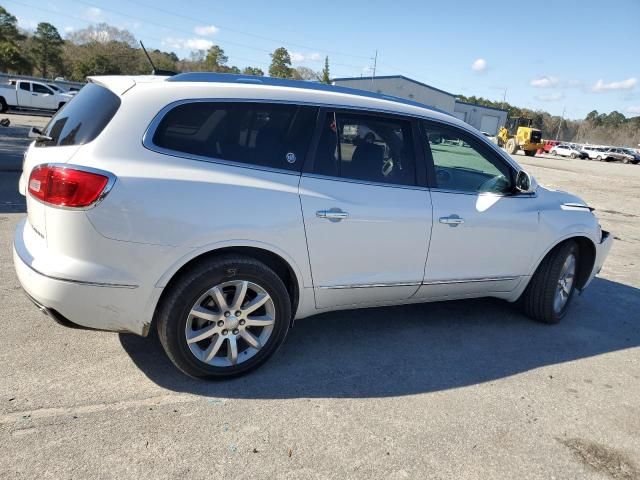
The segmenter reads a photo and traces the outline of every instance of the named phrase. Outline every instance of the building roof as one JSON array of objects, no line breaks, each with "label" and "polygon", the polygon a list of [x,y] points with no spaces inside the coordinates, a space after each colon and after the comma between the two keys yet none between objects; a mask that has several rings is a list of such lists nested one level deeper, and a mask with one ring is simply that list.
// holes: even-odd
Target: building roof
[{"label": "building roof", "polygon": [[458,104],[468,105],[471,106],[484,108],[503,112],[508,113],[508,110],[495,107],[478,104],[460,101],[461,100],[456,99],[455,103]]},{"label": "building roof", "polygon": [[[450,93],[410,78],[406,77],[402,75],[388,75],[386,76],[379,76],[373,77],[374,80],[381,79],[401,79],[414,84],[431,89],[450,96],[455,97],[457,96]],[[341,78],[334,78],[333,81],[346,81],[365,80],[373,78],[371,77],[343,77]]]},{"label": "building roof", "polygon": [[429,106],[422,103],[391,95],[376,93],[360,89],[333,85],[329,85],[317,82],[286,79],[273,77],[263,77],[248,75],[207,72],[191,72],[189,73],[182,73],[166,78],[166,82],[205,82],[246,84],[258,86],[262,85],[269,86],[276,86],[347,94],[376,99],[391,101],[403,104],[427,109],[450,115],[449,113],[434,107]]}]

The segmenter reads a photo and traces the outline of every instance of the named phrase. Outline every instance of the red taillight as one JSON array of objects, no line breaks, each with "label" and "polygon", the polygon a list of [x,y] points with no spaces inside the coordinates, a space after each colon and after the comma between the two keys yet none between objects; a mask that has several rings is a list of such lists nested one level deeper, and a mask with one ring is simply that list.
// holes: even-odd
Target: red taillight
[{"label": "red taillight", "polygon": [[37,199],[52,205],[70,207],[86,207],[95,202],[103,192],[109,181],[108,177],[100,174],[71,168],[43,165],[33,169],[30,175],[28,189],[31,195]]}]

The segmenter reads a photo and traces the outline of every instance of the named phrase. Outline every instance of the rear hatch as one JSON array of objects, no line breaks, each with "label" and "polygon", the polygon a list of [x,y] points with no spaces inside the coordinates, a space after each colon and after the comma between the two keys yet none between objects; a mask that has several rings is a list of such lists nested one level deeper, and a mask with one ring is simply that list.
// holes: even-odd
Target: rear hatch
[{"label": "rear hatch", "polygon": [[44,138],[49,136],[50,140],[37,140],[30,145],[27,151],[19,184],[19,192],[26,196],[29,223],[41,238],[46,239],[46,221],[45,214],[47,207],[44,203],[34,199],[28,192],[29,177],[34,167],[44,164],[65,164],[71,161],[74,156],[83,145],[93,140],[99,135],[116,113],[121,103],[120,97],[108,89],[97,84],[91,83],[83,88],[71,101],[55,114],[42,132]]}]

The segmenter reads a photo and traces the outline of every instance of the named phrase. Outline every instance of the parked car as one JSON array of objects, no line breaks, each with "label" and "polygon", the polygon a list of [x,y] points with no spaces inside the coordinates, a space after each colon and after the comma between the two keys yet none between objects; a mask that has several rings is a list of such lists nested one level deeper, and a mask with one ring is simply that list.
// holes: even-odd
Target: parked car
[{"label": "parked car", "polygon": [[629,163],[634,162],[635,159],[634,156],[629,154],[620,148],[607,148],[603,150],[606,156],[598,156],[597,159],[601,161],[618,161],[626,164]]},{"label": "parked car", "polygon": [[57,92],[45,83],[25,80],[14,80],[5,85],[0,85],[0,111],[4,112],[8,109],[27,110],[58,110],[73,98],[72,94]]},{"label": "parked car", "polygon": [[555,140],[544,140],[543,143],[543,151],[547,153],[549,153],[553,147],[560,144],[560,142]]},{"label": "parked car", "polygon": [[629,155],[633,157],[633,160],[630,162],[636,164],[640,163],[640,153],[636,150],[629,148],[621,148],[622,151]]},{"label": "parked car", "polygon": [[[554,324],[564,317],[575,293],[583,291],[600,269],[612,245],[612,236],[601,228],[591,208],[574,195],[541,187],[507,154],[467,124],[447,114],[413,102],[352,89],[280,79],[189,72],[171,77],[94,77],[64,109],[58,112],[27,150],[19,188],[27,203],[28,216],[18,224],[14,239],[14,263],[21,285],[39,309],[64,325],[147,335],[154,327],[169,358],[181,371],[198,378],[228,377],[248,372],[266,361],[282,343],[293,320],[333,310],[490,296],[513,302],[520,300],[524,312],[535,320]],[[344,137],[356,125],[375,133],[356,146]],[[402,328],[402,319],[394,319],[388,328]]]},{"label": "parked car", "polygon": [[578,158],[587,158],[587,154],[581,151],[570,145],[566,144],[555,145],[550,151],[550,154],[560,156],[569,157],[573,159]]}]

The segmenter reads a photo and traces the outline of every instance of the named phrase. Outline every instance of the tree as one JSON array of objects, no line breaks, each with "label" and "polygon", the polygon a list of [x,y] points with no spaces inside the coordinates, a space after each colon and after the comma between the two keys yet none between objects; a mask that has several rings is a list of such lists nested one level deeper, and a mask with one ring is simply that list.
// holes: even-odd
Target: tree
[{"label": "tree", "polygon": [[271,77],[284,78],[293,78],[293,70],[291,67],[291,58],[289,52],[283,47],[279,47],[270,55],[272,59],[269,69],[269,74]]},{"label": "tree", "polygon": [[35,65],[41,76],[47,78],[52,68],[56,69],[60,72],[62,61],[62,49],[63,41],[57,29],[49,23],[43,22],[38,24],[37,28],[33,37],[31,53],[35,61]]},{"label": "tree", "polygon": [[329,64],[329,60],[327,55],[325,58],[325,64],[323,69],[321,73],[321,77],[320,79],[321,83],[327,84],[331,84],[330,75]]},{"label": "tree", "polygon": [[213,45],[207,52],[204,62],[207,70],[214,72],[223,72],[227,71],[226,65],[228,58],[225,54],[223,49],[217,45]]},{"label": "tree", "polygon": [[29,60],[23,53],[18,42],[24,40],[25,36],[20,33],[17,26],[17,18],[11,14],[0,5],[0,70],[8,72],[23,73],[30,73],[31,67]]},{"label": "tree", "polygon": [[122,30],[102,22],[97,24],[88,26],[87,28],[75,31],[69,34],[66,38],[71,42],[80,45],[95,42],[105,44],[111,42],[121,42],[133,48],[137,46],[136,40],[132,33],[125,29]]},{"label": "tree", "polygon": [[263,70],[257,67],[245,67],[242,72],[243,74],[248,75],[260,76],[264,76],[264,74]]},{"label": "tree", "polygon": [[292,72],[291,77],[295,79],[305,80],[318,81],[320,78],[320,73],[313,70],[307,67],[302,66],[298,67]]}]

